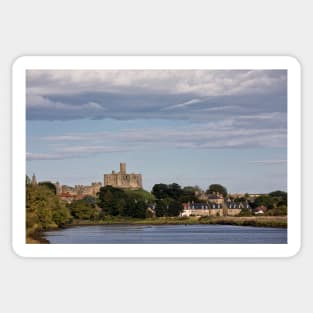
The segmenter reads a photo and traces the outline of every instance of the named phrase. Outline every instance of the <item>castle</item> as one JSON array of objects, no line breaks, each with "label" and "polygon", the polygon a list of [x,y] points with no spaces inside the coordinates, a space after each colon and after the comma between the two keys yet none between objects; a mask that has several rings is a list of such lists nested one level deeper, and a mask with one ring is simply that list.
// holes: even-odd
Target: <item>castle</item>
[{"label": "castle", "polygon": [[[91,185],[75,185],[74,187],[66,185],[62,185],[58,182],[54,183],[56,190],[56,194],[63,200],[69,203],[75,200],[79,200],[87,196],[91,196],[95,197],[100,190],[102,186],[102,182],[92,182]],[[126,171],[126,163],[120,163],[120,172],[116,174],[114,170],[111,174],[104,174],[104,186],[111,186],[116,188],[131,189],[135,190],[138,189],[142,189],[142,178],[141,174],[133,174],[135,173],[128,174]],[[31,183],[36,185],[36,177],[33,175]]]},{"label": "castle", "polygon": [[64,195],[66,194],[74,196],[87,196],[85,195],[95,196],[99,191],[102,185],[100,182],[94,182],[90,185],[89,186],[81,185],[76,185],[73,187],[65,185],[60,185],[58,181],[56,184],[55,182],[56,191],[57,195]]},{"label": "castle", "polygon": [[114,170],[111,174],[105,174],[104,177],[104,186],[111,186],[116,188],[131,189],[142,189],[142,178],[141,174],[130,173],[130,174],[126,172],[126,163],[120,163],[120,170],[117,174]]}]

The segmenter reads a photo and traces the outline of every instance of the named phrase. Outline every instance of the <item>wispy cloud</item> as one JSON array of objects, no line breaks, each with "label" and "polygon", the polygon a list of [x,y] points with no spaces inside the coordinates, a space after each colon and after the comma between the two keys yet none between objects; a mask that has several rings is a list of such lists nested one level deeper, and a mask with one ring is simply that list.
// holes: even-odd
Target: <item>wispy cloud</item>
[{"label": "wispy cloud", "polygon": [[187,101],[186,101],[182,103],[174,104],[176,105],[171,105],[167,107],[163,108],[160,109],[162,110],[169,110],[181,108],[186,107],[190,105],[191,105],[204,101],[200,99],[192,99]]},{"label": "wispy cloud", "polygon": [[256,161],[252,161],[248,162],[251,164],[262,165],[270,165],[283,164],[287,163],[287,160],[258,160]]},{"label": "wispy cloud", "polygon": [[36,153],[26,152],[26,159],[30,161],[35,160],[60,160],[78,158],[84,158],[89,157],[96,154],[100,154],[122,152],[130,150],[125,148],[119,147],[108,147],[94,146],[89,145],[85,146],[71,146],[65,147],[61,149],[56,149],[55,151],[43,153]]},{"label": "wispy cloud", "polygon": [[[94,154],[117,153],[115,152],[134,151],[155,150],[168,148],[173,149],[190,149],[194,150],[205,149],[248,148],[254,148],[258,147],[267,148],[284,148],[287,144],[287,134],[285,128],[265,127],[267,128],[257,127],[248,129],[235,119],[229,119],[212,122],[188,124],[188,127],[184,126],[174,126],[145,128],[127,128],[118,130],[94,132],[78,132],[66,133],[61,135],[43,136],[37,139],[48,147],[51,152],[46,154],[29,154],[27,159],[56,159],[82,157],[88,157]],[[257,164],[268,163],[271,161],[254,161]]]}]

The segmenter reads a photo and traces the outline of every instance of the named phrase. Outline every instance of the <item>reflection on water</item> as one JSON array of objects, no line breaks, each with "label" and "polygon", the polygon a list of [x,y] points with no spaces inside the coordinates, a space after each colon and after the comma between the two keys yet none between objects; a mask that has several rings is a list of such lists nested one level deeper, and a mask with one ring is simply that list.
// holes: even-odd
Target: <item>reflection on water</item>
[{"label": "reflection on water", "polygon": [[49,231],[45,233],[45,237],[53,244],[283,244],[287,243],[287,229],[273,228],[250,227],[246,226],[216,225],[160,225],[154,226],[122,225],[95,225],[93,226],[77,226],[55,231]]}]

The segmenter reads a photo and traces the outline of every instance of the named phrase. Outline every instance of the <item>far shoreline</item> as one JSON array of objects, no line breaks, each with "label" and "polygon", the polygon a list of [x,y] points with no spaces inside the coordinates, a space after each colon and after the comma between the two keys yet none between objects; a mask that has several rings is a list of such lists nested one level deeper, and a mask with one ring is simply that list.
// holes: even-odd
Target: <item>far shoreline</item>
[{"label": "far shoreline", "polygon": [[182,225],[207,224],[243,226],[266,227],[287,228],[287,216],[254,216],[240,217],[224,216],[220,217],[206,216],[201,217],[195,216],[189,217],[164,217],[152,218],[138,219],[134,218],[112,217],[99,221],[75,220],[71,224],[65,225],[65,227],[78,226],[106,225]]}]

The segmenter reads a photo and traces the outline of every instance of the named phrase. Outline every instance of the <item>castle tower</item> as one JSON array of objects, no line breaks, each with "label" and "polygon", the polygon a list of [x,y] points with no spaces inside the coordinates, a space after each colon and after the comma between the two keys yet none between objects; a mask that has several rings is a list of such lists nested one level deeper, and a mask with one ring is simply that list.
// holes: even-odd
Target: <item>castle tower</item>
[{"label": "castle tower", "polygon": [[127,174],[126,169],[126,163],[120,163],[120,171],[117,173],[113,171],[112,170],[112,174],[104,174],[104,186],[111,186],[115,188],[132,189],[142,189],[142,178],[141,174],[139,174],[131,173]]},{"label": "castle tower", "polygon": [[126,174],[126,163],[120,163],[120,174]]}]

